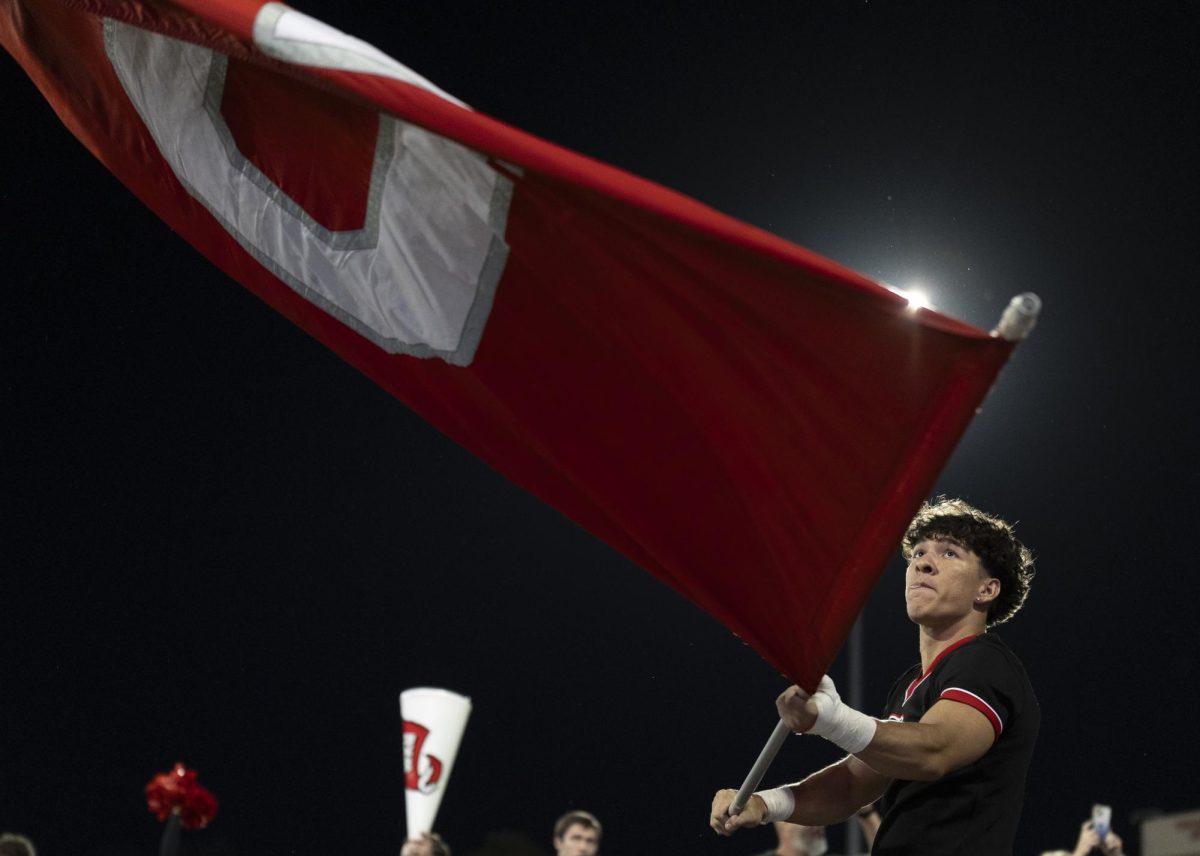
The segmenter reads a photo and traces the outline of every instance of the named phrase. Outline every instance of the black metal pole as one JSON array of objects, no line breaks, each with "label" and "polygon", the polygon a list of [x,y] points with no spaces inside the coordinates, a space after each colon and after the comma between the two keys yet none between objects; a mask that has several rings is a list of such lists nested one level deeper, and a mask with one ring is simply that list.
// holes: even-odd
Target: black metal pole
[{"label": "black metal pole", "polygon": [[177,856],[179,850],[180,836],[180,815],[178,811],[173,811],[164,825],[162,837],[160,841],[159,856]]}]

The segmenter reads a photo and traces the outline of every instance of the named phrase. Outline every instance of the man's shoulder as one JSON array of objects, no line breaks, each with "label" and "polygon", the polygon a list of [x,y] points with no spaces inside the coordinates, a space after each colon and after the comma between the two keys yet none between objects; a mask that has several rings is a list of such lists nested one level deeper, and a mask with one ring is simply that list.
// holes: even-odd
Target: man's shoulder
[{"label": "man's shoulder", "polygon": [[1005,667],[1024,673],[1024,668],[1018,656],[999,635],[993,632],[987,632],[980,635],[970,642],[950,652],[946,659],[947,664],[953,663],[958,664],[968,663],[994,667]]},{"label": "man's shoulder", "polygon": [[989,687],[1014,701],[1033,698],[1033,685],[1021,661],[1013,650],[996,634],[989,632],[978,637],[969,644],[964,645],[952,652],[941,666],[933,682],[938,693],[950,686],[959,686],[975,692],[980,687]]}]

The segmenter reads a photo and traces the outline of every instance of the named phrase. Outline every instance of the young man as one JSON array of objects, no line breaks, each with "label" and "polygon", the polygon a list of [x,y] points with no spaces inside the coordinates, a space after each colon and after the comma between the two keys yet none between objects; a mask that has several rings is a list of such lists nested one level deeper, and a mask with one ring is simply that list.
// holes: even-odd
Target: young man
[{"label": "young man", "polygon": [[602,830],[599,820],[589,812],[577,810],[563,815],[555,823],[553,840],[556,856],[596,856],[599,851],[599,846]]},{"label": "young man", "polygon": [[871,853],[881,856],[956,854],[1010,854],[1022,803],[1024,782],[1041,719],[1037,702],[1020,661],[990,628],[1010,619],[1026,599],[1034,571],[1031,552],[1017,540],[1010,525],[959,500],[942,500],[923,506],[904,537],[907,616],[918,625],[921,662],[900,677],[887,698],[887,720],[878,721],[842,704],[831,679],[825,676],[811,698],[793,685],[776,700],[781,719],[794,731],[821,735],[851,754],[795,785],[754,794],[741,814],[731,817],[728,810],[736,791],[723,789],[713,799],[710,826],[724,836],[741,828],[779,820],[808,825],[827,825],[841,821],[883,796],[884,815]]}]

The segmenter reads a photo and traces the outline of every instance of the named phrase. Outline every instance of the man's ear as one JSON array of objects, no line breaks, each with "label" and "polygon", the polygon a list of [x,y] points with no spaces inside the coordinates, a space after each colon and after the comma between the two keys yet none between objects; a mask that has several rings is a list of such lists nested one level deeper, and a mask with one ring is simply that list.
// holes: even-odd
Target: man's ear
[{"label": "man's ear", "polygon": [[989,577],[982,581],[977,591],[975,602],[978,604],[987,604],[993,601],[999,596],[1001,589],[1001,584],[999,579],[994,577]]}]

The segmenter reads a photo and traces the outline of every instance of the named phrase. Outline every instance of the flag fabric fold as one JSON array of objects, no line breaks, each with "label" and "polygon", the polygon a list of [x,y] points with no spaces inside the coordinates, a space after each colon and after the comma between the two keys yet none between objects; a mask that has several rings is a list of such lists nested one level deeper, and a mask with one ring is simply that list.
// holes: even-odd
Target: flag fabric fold
[{"label": "flag fabric fold", "polygon": [[226,273],[504,475],[543,499],[721,621],[787,676],[811,690],[833,659],[904,529],[1010,353],[1012,344],[934,312],[910,310],[903,298],[841,266],[652,183],[538,139],[474,111],[381,52],[279,3],[233,0],[0,0],[0,37],[73,134],[153,211]]}]

